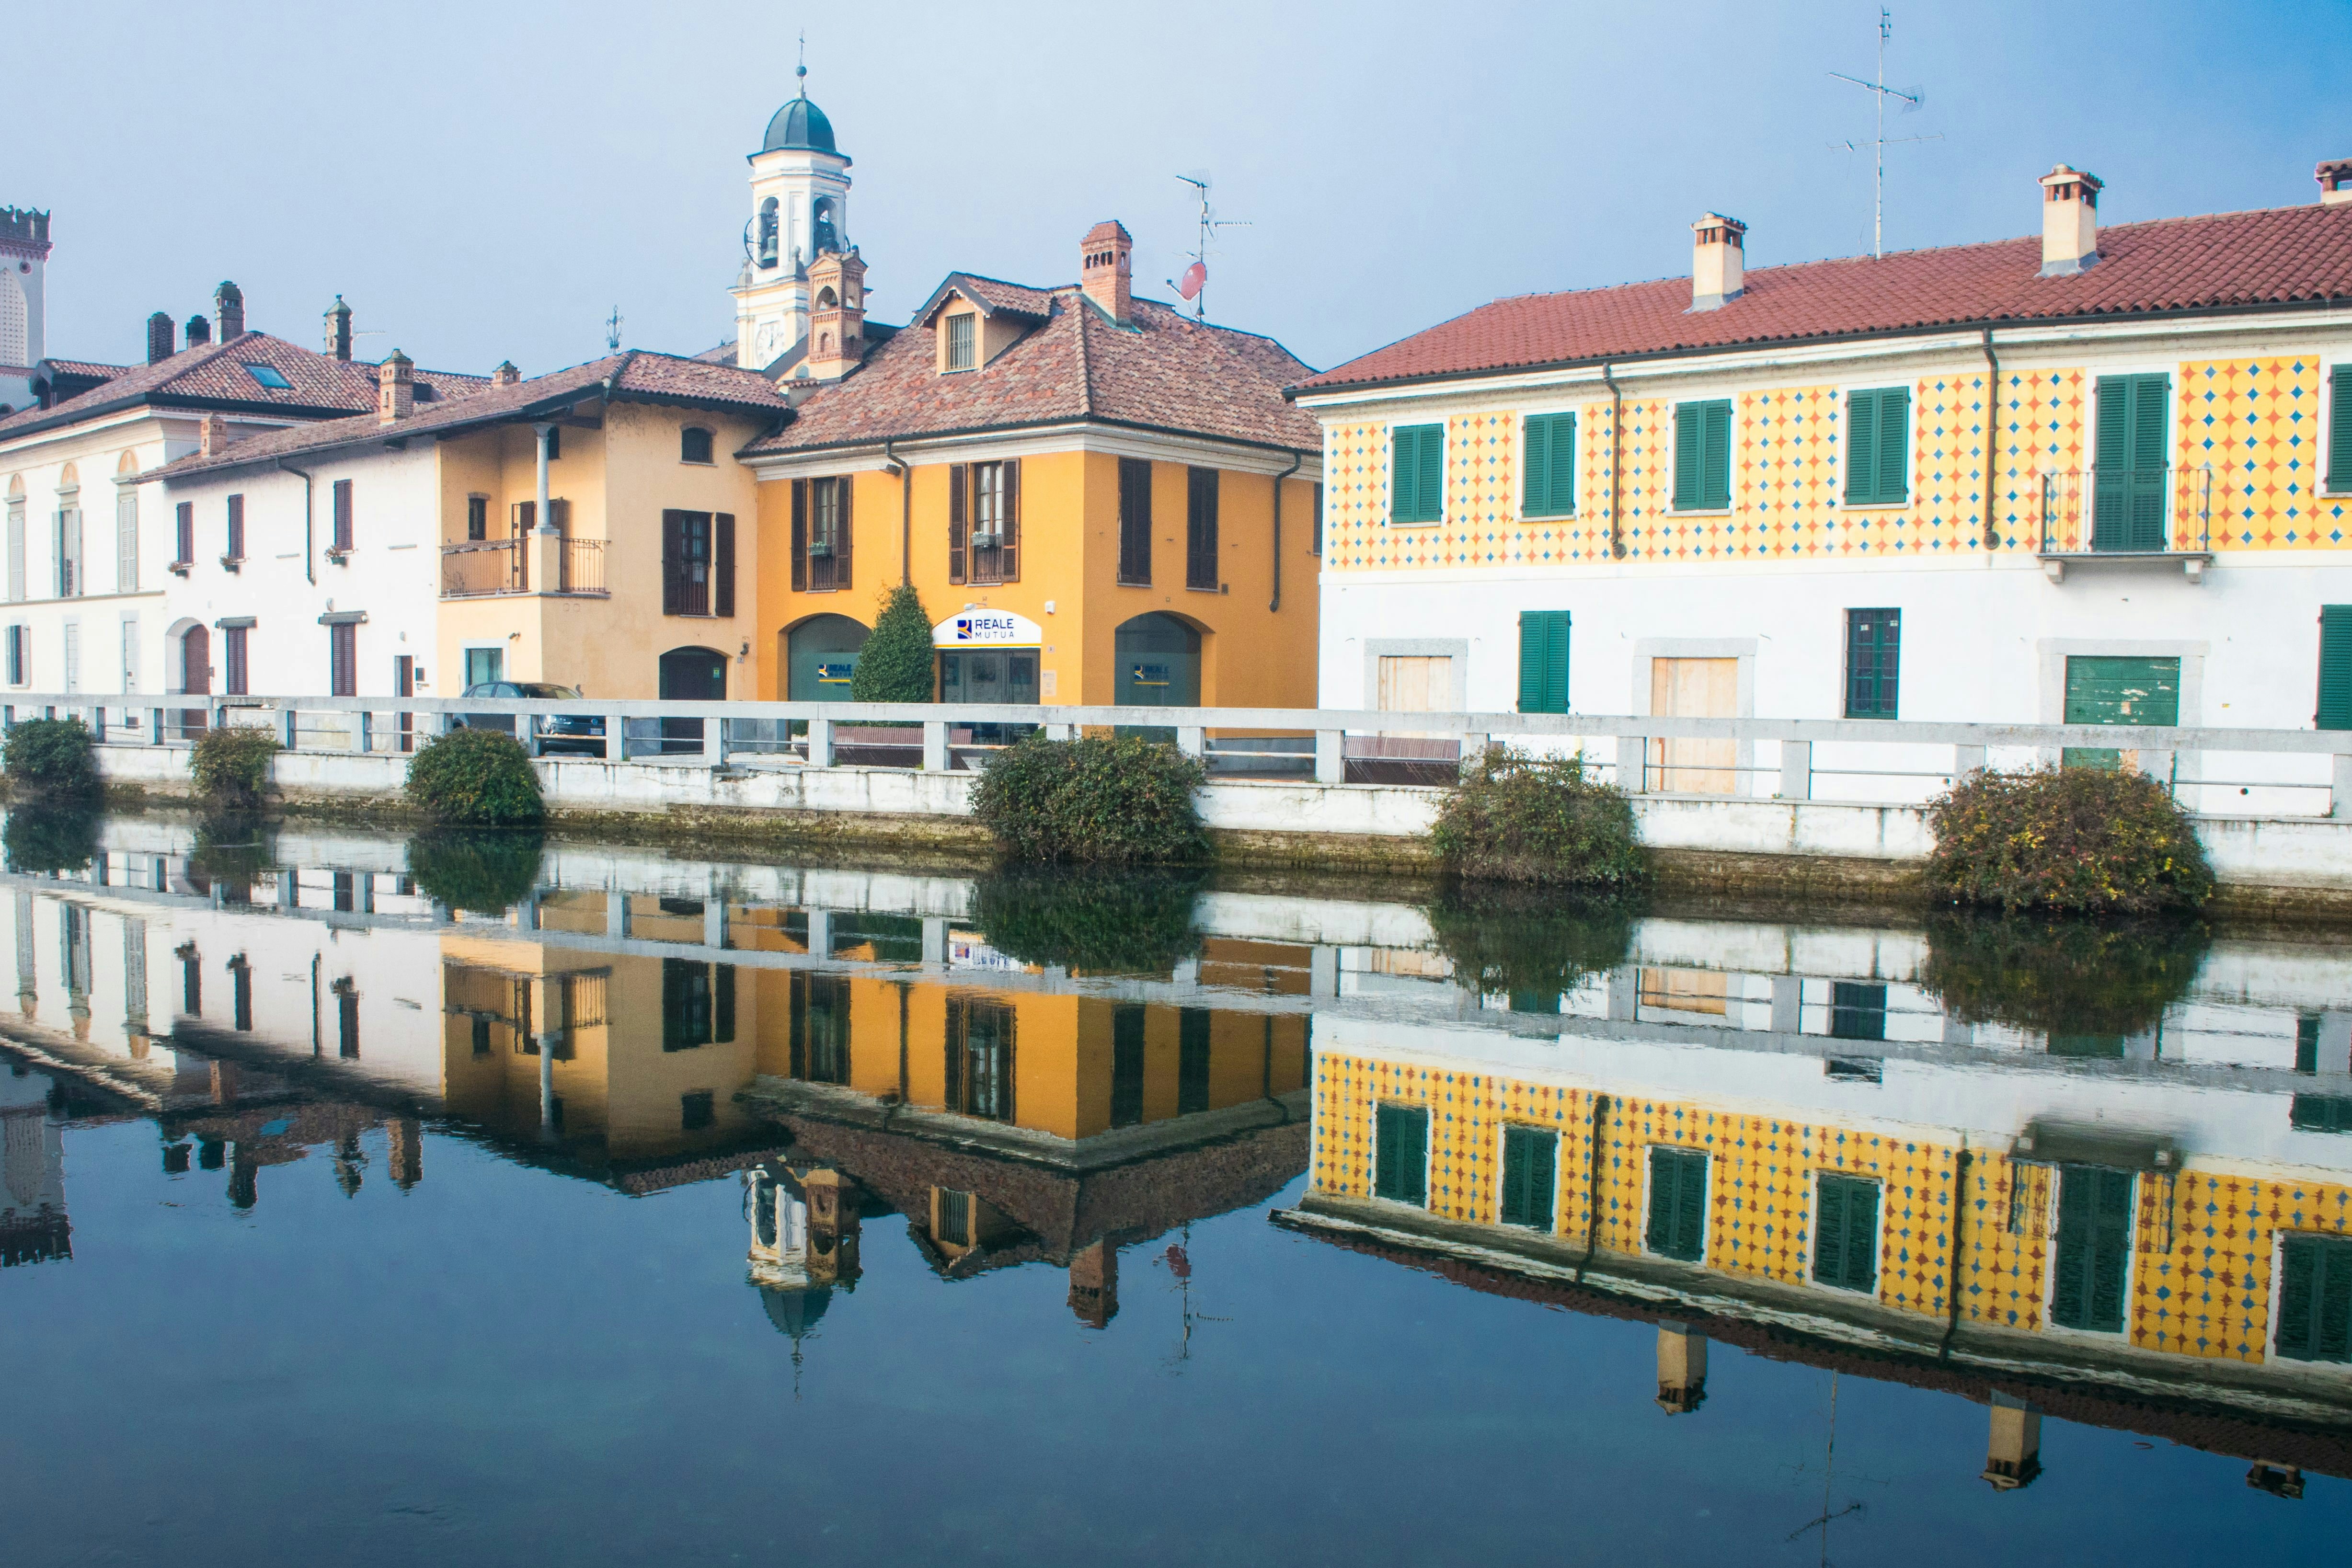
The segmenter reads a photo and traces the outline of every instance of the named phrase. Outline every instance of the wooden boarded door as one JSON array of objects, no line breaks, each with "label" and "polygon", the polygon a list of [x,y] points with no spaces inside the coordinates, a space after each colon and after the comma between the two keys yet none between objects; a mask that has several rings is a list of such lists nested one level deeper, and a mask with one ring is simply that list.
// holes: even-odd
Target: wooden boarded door
[{"label": "wooden boarded door", "polygon": [[1382,711],[1407,712],[1443,712],[1452,709],[1451,656],[1381,656],[1379,661],[1377,706]]},{"label": "wooden boarded door", "polygon": [[[2066,661],[2063,721],[2070,725],[2176,726],[2179,721],[2180,661],[2176,657],[2071,656]],[[2062,766],[2137,769],[2137,753],[2111,748],[2068,748],[2062,751]]]},{"label": "wooden boarded door", "polygon": [[[1651,712],[1655,716],[1730,717],[1738,716],[1738,658],[1656,658],[1652,661]],[[1651,787],[1663,792],[1737,793],[1737,740],[1660,738],[1651,741]]]}]

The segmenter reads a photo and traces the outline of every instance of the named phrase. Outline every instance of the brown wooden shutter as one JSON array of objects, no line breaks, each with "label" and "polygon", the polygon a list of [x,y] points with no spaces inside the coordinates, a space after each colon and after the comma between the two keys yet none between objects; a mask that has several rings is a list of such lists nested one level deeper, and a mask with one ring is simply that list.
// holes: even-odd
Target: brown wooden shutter
[{"label": "brown wooden shutter", "polygon": [[684,613],[685,561],[684,537],[686,513],[676,509],[665,509],[662,515],[662,556],[663,614],[677,615]]},{"label": "brown wooden shutter", "polygon": [[853,525],[851,506],[854,485],[850,477],[845,476],[834,482],[837,486],[837,517],[835,545],[835,588],[846,591],[851,586]]},{"label": "brown wooden shutter", "polygon": [[809,504],[809,480],[797,479],[791,482],[790,565],[790,587],[793,592],[805,591],[807,587],[807,532]]},{"label": "brown wooden shutter", "polygon": [[176,507],[176,561],[180,563],[193,562],[194,555],[194,503],[181,501]]},{"label": "brown wooden shutter", "polygon": [[571,512],[569,499],[551,498],[549,522],[558,534],[568,538]]},{"label": "brown wooden shutter", "polygon": [[536,503],[528,501],[514,504],[511,519],[512,538],[520,538],[531,532],[536,525]]},{"label": "brown wooden shutter", "polygon": [[353,524],[352,480],[343,479],[335,482],[333,487],[333,517],[334,548],[341,551],[352,549]]},{"label": "brown wooden shutter", "polygon": [[951,465],[950,468],[949,545],[950,552],[950,580],[951,584],[963,584],[966,580],[966,557],[968,491],[970,470],[966,465]]},{"label": "brown wooden shutter", "polygon": [[1007,583],[1018,581],[1019,507],[1019,461],[1013,458],[1002,465],[1001,580]]},{"label": "brown wooden shutter", "polygon": [[719,618],[732,618],[735,613],[735,518],[732,514],[718,513],[714,518],[714,601],[712,613]]}]

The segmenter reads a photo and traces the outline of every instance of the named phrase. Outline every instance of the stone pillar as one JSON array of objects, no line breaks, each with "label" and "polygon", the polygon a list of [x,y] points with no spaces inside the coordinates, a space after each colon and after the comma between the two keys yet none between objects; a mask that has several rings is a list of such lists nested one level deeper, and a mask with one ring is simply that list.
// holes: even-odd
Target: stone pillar
[{"label": "stone pillar", "polygon": [[1981,1478],[2000,1491],[2018,1490],[2031,1483],[2041,1472],[2039,1453],[2041,1414],[2027,1401],[1996,1390],[1990,1400],[1990,1425],[1987,1462]]},{"label": "stone pillar", "polygon": [[1657,1341],[1658,1404],[1669,1416],[1695,1412],[1705,1400],[1708,1342],[1705,1336],[1678,1322],[1660,1322]]}]

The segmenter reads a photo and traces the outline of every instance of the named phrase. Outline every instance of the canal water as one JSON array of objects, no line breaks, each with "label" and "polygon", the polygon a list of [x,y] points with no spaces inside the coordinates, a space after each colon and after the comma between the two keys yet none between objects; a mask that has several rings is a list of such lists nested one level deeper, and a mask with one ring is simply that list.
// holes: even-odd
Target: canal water
[{"label": "canal water", "polygon": [[0,1018],[0,1478],[9,1564],[823,1563],[2339,1562],[2352,1493],[2352,946],[2325,936],[1591,906],[1357,883],[939,874],[710,861],[530,837],[424,839],[19,815],[7,821],[0,914],[18,1006]]}]

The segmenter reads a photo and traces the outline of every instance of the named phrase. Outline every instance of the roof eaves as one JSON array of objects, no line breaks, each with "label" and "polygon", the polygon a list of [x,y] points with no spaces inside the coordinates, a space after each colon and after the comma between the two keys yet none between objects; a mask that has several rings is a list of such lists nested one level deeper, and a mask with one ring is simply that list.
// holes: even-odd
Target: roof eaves
[{"label": "roof eaves", "polygon": [[758,450],[758,441],[738,451],[738,459],[748,464],[871,448],[878,451],[886,443],[945,441],[1086,424],[1129,430],[1264,451],[1318,455],[1320,443],[1293,444],[1280,441],[1256,440],[1142,421],[1124,420],[1085,412],[1040,419],[932,430],[901,430],[844,440]]}]

